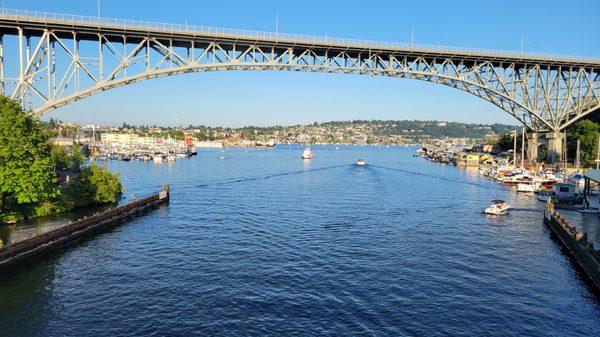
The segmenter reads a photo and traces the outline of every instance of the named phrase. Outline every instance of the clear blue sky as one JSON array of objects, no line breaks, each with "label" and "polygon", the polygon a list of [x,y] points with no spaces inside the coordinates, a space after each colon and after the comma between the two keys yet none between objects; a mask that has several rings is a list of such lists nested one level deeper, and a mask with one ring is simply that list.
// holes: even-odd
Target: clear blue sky
[{"label": "clear blue sky", "polygon": [[[318,121],[359,119],[431,119],[489,123],[494,122],[515,123],[509,115],[479,98],[444,86],[413,80],[363,76],[286,72],[230,72],[191,74],[151,80],[107,91],[59,109],[46,116],[79,123],[118,124],[122,123],[175,125],[175,117],[186,123],[229,126],[307,123]],[[179,23],[234,28],[274,31],[275,13],[279,15],[279,32],[405,42],[410,42],[412,25],[416,43],[519,51],[522,35],[526,51],[592,57],[600,57],[598,14],[600,10],[600,1],[539,1],[351,1],[199,1],[101,0],[102,16]],[[87,15],[97,15],[97,0],[3,0],[4,7]]]}]

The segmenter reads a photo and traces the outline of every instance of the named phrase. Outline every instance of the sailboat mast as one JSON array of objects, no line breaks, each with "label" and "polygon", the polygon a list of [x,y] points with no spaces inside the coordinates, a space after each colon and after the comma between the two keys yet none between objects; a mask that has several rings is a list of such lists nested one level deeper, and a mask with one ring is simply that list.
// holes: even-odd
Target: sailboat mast
[{"label": "sailboat mast", "polygon": [[576,171],[579,172],[580,166],[580,141],[578,138],[577,142],[576,155]]},{"label": "sailboat mast", "polygon": [[599,169],[600,163],[600,133],[598,137],[597,152],[596,165],[596,169]]},{"label": "sailboat mast", "polygon": [[516,159],[517,141],[517,130],[514,130],[513,135],[514,133],[514,138],[513,155],[513,165],[517,166],[516,165]]},{"label": "sailboat mast", "polygon": [[567,138],[567,134],[565,130],[564,135],[564,159],[563,164],[565,173],[568,167],[568,155]]},{"label": "sailboat mast", "polygon": [[522,140],[521,157],[521,166],[524,167],[524,163],[525,149],[525,127],[523,127],[522,134]]}]

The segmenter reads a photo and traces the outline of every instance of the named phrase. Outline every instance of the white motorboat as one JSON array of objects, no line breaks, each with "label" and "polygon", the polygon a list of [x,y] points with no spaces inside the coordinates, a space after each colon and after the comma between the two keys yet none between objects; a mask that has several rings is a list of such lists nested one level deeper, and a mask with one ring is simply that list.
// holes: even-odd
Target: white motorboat
[{"label": "white motorboat", "polygon": [[532,183],[533,184],[522,183],[518,183],[517,186],[517,192],[531,193],[535,193],[539,191],[539,189],[537,185]]},{"label": "white motorboat", "polygon": [[484,213],[490,215],[502,215],[507,214],[510,207],[504,200],[493,200],[488,208],[485,209]]},{"label": "white motorboat", "polygon": [[221,160],[225,160],[225,156],[220,156],[219,159]]},{"label": "white motorboat", "polygon": [[169,162],[175,162],[176,160],[176,156],[174,155],[169,155],[166,158],[168,163]]},{"label": "white motorboat", "polygon": [[159,155],[155,155],[153,158],[153,161],[156,163],[162,163],[163,161],[163,157]]},{"label": "white motorboat", "polygon": [[547,202],[548,200],[549,199],[555,195],[554,191],[550,190],[542,190],[538,192],[537,199],[538,201]]},{"label": "white motorboat", "polygon": [[314,156],[314,154],[310,147],[306,147],[303,152],[302,155],[302,159],[312,159]]},{"label": "white motorboat", "polygon": [[364,158],[360,158],[358,159],[356,164],[359,166],[365,166],[366,164],[366,162]]}]

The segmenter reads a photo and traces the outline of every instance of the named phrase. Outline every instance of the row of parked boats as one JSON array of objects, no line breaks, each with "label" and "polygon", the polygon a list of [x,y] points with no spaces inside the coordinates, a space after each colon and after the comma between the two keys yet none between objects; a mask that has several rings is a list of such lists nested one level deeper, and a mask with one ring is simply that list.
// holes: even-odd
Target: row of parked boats
[{"label": "row of parked boats", "polygon": [[[494,156],[490,154],[477,154],[473,155],[461,153],[455,154],[446,152],[442,150],[428,151],[424,147],[416,152],[414,156],[419,156],[438,163],[477,168],[482,175],[520,193],[535,194],[539,201],[546,202],[551,198],[559,205],[585,212],[599,212],[597,191],[592,190],[590,195],[585,195],[585,176],[580,172],[567,172],[560,165],[550,168],[535,164],[522,161],[511,160],[510,156]],[[502,200],[494,200],[484,213],[491,214],[505,214],[510,207]],[[467,165],[461,165],[459,158],[467,158]],[[592,197],[595,202],[589,202]]]},{"label": "row of parked boats", "polygon": [[583,202],[583,190],[585,182],[584,175],[578,172],[571,174],[549,170],[539,170],[526,169],[522,167],[509,165],[500,165],[480,168],[480,173],[484,176],[490,179],[498,182],[505,186],[514,188],[517,192],[537,194],[537,199],[541,201],[545,202],[551,197],[557,201],[562,203],[579,204]]},{"label": "row of parked boats", "polygon": [[98,154],[90,157],[91,160],[96,161],[116,160],[127,161],[135,160],[142,161],[152,161],[156,163],[169,162],[174,162],[178,158],[183,158],[195,156],[197,153],[195,149],[189,148],[180,151],[158,152],[136,152],[132,153],[124,152],[111,152]]}]

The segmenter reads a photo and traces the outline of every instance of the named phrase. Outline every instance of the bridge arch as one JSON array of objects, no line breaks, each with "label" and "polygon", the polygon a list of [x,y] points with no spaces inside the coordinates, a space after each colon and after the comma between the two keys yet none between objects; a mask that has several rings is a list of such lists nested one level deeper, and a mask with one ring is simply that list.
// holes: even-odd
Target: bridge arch
[{"label": "bridge arch", "polygon": [[[259,65],[252,63],[238,63],[234,64],[200,64],[193,66],[166,69],[145,73],[138,74],[117,80],[102,82],[95,86],[61,98],[53,102],[39,107],[33,110],[34,114],[40,116],[58,108],[101,92],[150,79],[166,77],[189,73],[232,70],[241,71],[253,71],[258,67],[262,70],[293,71],[305,71],[331,73],[354,74],[345,69],[332,69],[325,67],[316,68],[299,65],[282,65],[274,66],[267,64]],[[524,110],[528,108],[504,94],[490,91],[483,84],[470,81],[466,79],[458,79],[442,74],[435,75],[435,77],[430,74],[423,72],[403,71],[378,73],[372,71],[359,73],[363,75],[377,75],[398,78],[415,79],[440,84],[463,91],[485,100],[495,105],[523,123],[527,124],[523,117],[506,111],[504,103],[508,102]],[[546,123],[537,113],[530,111],[531,114],[541,122]]]},{"label": "bridge arch", "polygon": [[[34,97],[37,105],[30,105],[32,112],[39,115],[99,92],[152,78],[170,76],[183,73],[228,70],[279,70],[363,74],[414,79],[446,85],[469,93],[498,106],[533,131],[542,132],[559,132],[572,123],[600,108],[600,60],[579,58],[439,47],[406,45],[383,42],[363,41],[209,28],[57,14],[0,10],[0,61],[0,92],[9,94],[24,105]],[[4,56],[9,51],[19,58],[19,74],[11,79],[4,75]],[[17,36],[18,47],[6,49],[1,38],[5,35]],[[80,42],[97,44],[92,55],[84,55]],[[62,79],[56,79],[56,69],[62,62],[69,64]],[[66,55],[61,62],[54,56],[59,49]],[[110,57],[117,63],[111,68],[106,62]],[[89,85],[81,86],[80,77],[87,78]]]}]

